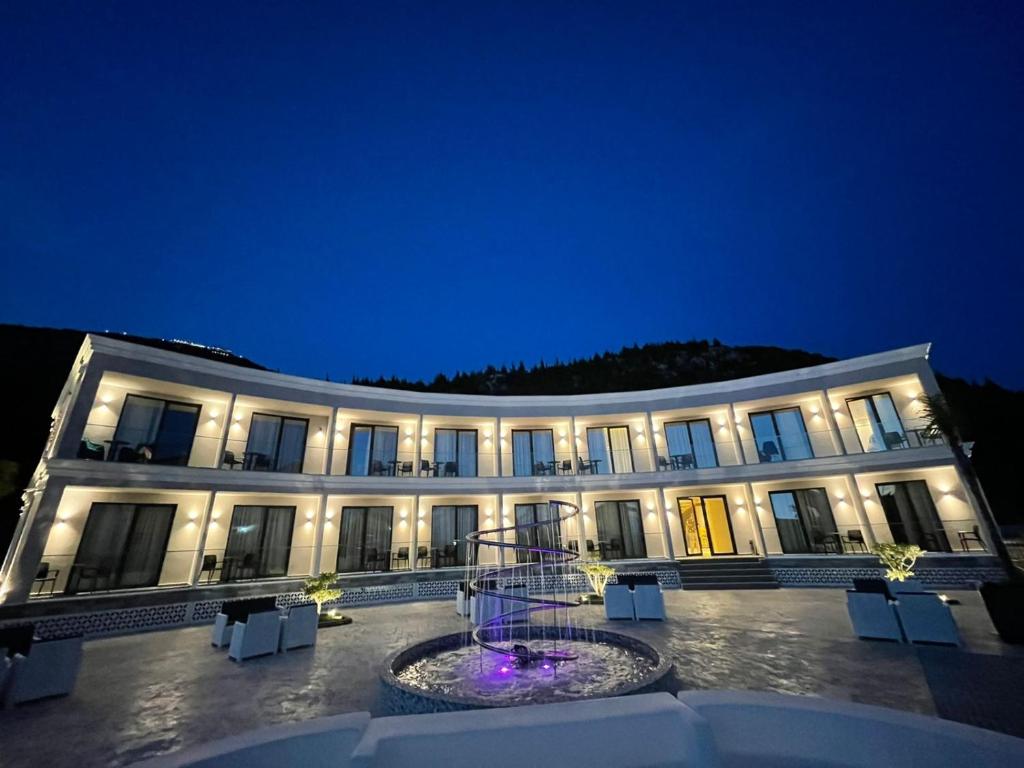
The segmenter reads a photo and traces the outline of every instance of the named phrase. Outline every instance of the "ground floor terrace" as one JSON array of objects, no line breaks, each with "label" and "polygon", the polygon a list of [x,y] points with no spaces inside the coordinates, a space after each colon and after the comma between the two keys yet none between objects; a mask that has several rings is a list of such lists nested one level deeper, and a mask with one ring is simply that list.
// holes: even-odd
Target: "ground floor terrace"
[{"label": "ground floor terrace", "polygon": [[[498,563],[499,549],[485,546],[475,552],[466,547],[464,536],[475,529],[510,528],[484,539],[561,546],[591,559],[613,562],[664,562],[735,557],[865,557],[876,542],[910,542],[940,556],[980,556],[993,549],[952,466],[905,471],[812,477],[764,482],[677,486],[580,492],[454,495],[361,496],[85,487],[64,488],[38,564],[25,564],[21,572],[35,575],[34,582],[4,586],[38,600],[93,594],[293,581],[328,570],[351,574],[395,572],[424,574],[456,571],[471,562]],[[580,515],[550,526],[513,532],[512,527],[551,516],[550,499],[580,506]]]},{"label": "ground floor terrace", "polygon": [[[353,711],[381,714],[378,677],[384,658],[407,644],[465,627],[449,600],[350,609],[353,625],[320,630],[316,647],[237,664],[209,645],[209,625],[87,641],[77,686],[72,696],[20,706],[0,716],[0,768],[119,765],[267,725]],[[671,590],[665,593],[668,621],[639,624],[614,623],[614,630],[639,636],[674,660],[674,688],[769,690],[866,703],[929,714],[1024,737],[1024,652],[999,641],[976,592],[950,592],[961,603],[952,607],[964,641],[963,649],[918,647],[861,641],[853,638],[845,608],[845,593],[839,589],[707,592]],[[580,607],[593,626],[607,625],[600,607]]]}]

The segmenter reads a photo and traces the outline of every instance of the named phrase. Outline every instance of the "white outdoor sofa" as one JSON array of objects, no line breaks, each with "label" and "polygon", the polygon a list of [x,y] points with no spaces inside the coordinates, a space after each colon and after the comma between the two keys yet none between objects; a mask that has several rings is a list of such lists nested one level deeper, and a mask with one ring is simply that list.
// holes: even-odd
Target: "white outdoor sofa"
[{"label": "white outdoor sofa", "polygon": [[603,594],[606,618],[610,620],[632,620],[636,618],[632,592],[626,584],[607,584]]},{"label": "white outdoor sofa", "polygon": [[1024,740],[936,718],[870,706],[804,696],[738,691],[687,691],[676,696],[660,693],[563,703],[371,719],[365,712],[269,727],[149,760],[144,768],[278,768],[292,765],[307,768],[390,768],[413,765],[419,768],[522,768],[526,766],[560,766],[564,768],[789,768],[796,766],[847,768],[966,766],[973,768],[1001,768],[1024,765]]},{"label": "white outdoor sofa", "polygon": [[290,607],[284,616],[279,617],[280,627],[279,650],[285,652],[297,648],[307,647],[315,645],[317,636],[319,617],[315,604],[303,604]]},{"label": "white outdoor sofa", "polygon": [[245,622],[239,621],[234,624],[228,654],[229,658],[235,661],[243,661],[247,659],[276,653],[279,648],[281,629],[281,616],[276,610],[248,614]]},{"label": "white outdoor sofa", "polygon": [[70,694],[74,688],[81,661],[83,636],[44,640],[34,639],[26,655],[16,654],[10,662],[6,686],[0,686],[0,691],[3,695],[3,704],[7,707],[34,700]]}]

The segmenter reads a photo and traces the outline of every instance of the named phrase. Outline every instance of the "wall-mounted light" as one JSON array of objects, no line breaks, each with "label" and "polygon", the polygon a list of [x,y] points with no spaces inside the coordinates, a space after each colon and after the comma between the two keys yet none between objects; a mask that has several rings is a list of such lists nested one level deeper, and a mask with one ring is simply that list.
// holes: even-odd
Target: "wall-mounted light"
[{"label": "wall-mounted light", "polygon": [[420,510],[418,514],[419,519],[423,520],[425,516],[425,512],[422,510]]},{"label": "wall-mounted light", "polygon": [[198,515],[198,514],[195,510],[191,510],[188,515],[189,520],[193,521],[197,519]]},{"label": "wall-mounted light", "polygon": [[311,521],[314,517],[314,512],[310,510],[306,512],[306,519]]},{"label": "wall-mounted light", "polygon": [[221,514],[219,510],[214,510],[211,516],[212,520],[217,520],[220,516]]},{"label": "wall-mounted light", "polygon": [[332,520],[334,516],[334,512],[330,510],[328,510],[325,516],[327,520]]},{"label": "wall-mounted light", "polygon": [[406,519],[408,514],[406,509],[402,508],[404,509],[401,509],[399,514],[401,519]]},{"label": "wall-mounted light", "polygon": [[239,411],[239,413],[235,413],[232,418],[234,422],[238,422],[242,419],[242,415]]}]

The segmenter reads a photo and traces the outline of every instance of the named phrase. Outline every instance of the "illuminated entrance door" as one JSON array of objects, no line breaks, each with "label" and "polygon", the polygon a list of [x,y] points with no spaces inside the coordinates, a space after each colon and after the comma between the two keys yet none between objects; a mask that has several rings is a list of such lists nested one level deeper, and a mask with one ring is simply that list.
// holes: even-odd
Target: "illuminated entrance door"
[{"label": "illuminated entrance door", "polygon": [[696,497],[679,497],[677,501],[686,553],[687,556],[736,555],[736,550],[726,496],[698,496]]}]

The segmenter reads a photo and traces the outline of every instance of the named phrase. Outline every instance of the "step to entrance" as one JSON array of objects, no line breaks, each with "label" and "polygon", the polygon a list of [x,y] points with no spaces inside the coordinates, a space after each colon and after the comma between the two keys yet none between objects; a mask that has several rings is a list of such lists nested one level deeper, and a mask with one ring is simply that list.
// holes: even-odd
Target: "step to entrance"
[{"label": "step to entrance", "polygon": [[698,560],[683,560],[676,563],[680,576],[681,585],[684,590],[749,589],[778,589],[779,585],[771,570],[762,559],[754,557],[739,557],[719,560],[702,558]]}]

